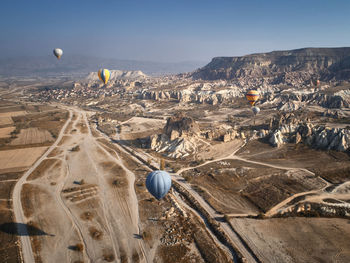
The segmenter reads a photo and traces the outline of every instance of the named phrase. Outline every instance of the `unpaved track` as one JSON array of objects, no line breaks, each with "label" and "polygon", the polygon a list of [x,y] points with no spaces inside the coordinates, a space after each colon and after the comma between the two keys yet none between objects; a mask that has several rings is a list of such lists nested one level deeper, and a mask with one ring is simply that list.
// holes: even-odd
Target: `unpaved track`
[{"label": "unpaved track", "polygon": [[[14,190],[13,196],[15,216],[18,223],[26,223],[26,219],[23,212],[20,195],[22,187],[27,178],[50,153],[57,147],[61,149],[59,155],[62,163],[66,168],[56,180],[57,185],[53,194],[54,199],[59,207],[71,223],[84,246],[84,262],[91,262],[100,257],[95,253],[98,251],[90,237],[85,224],[77,214],[76,208],[62,199],[62,190],[65,185],[70,184],[76,173],[72,174],[70,170],[72,163],[68,161],[71,157],[71,150],[74,145],[80,145],[80,151],[86,153],[86,158],[82,161],[90,164],[93,173],[98,181],[99,193],[97,197],[101,205],[101,217],[105,223],[108,238],[110,238],[110,242],[109,246],[112,248],[117,262],[120,255],[120,249],[126,250],[127,255],[130,261],[136,250],[140,256],[140,262],[153,262],[153,257],[145,249],[144,244],[142,239],[135,239],[133,234],[139,234],[139,229],[140,221],[138,211],[138,202],[134,188],[135,175],[129,170],[125,166],[115,151],[115,156],[106,150],[92,135],[85,111],[69,107],[64,107],[69,110],[70,114],[57,139],[54,143],[36,163],[28,170],[18,182]],[[119,165],[126,172],[129,188],[127,198],[123,195],[119,194],[115,189],[110,187],[104,172],[101,169],[99,153],[97,153],[102,151],[107,161],[112,161]],[[34,255],[32,250],[30,237],[26,235],[21,237],[22,251],[24,262],[34,262]],[[70,131],[66,131],[69,124],[73,124],[71,128],[76,128],[78,123],[83,123],[87,126],[87,131],[84,135],[79,128],[74,134],[70,134]],[[46,257],[42,258],[44,262],[49,262],[56,259]],[[72,121],[73,112],[77,115],[77,119]],[[22,234],[28,234],[27,229],[21,230]],[[63,136],[69,136],[69,140],[62,140]],[[75,170],[80,164],[73,163]],[[46,187],[39,181],[34,183]],[[124,222],[120,226],[118,222]]]},{"label": "unpaved track", "polygon": [[[183,171],[188,170],[195,168],[195,167],[188,167],[189,168],[184,168],[180,170],[177,174],[171,174],[173,180],[174,180],[187,190],[191,194],[194,199],[198,201],[203,208],[207,211],[212,218],[222,217],[222,215],[218,214],[198,193],[191,188],[188,184],[184,183],[184,179],[180,175]],[[238,248],[247,261],[245,262],[259,262],[259,261],[250,249],[243,243],[239,236],[235,233],[227,222],[219,222],[223,230],[229,237],[232,241]],[[229,156],[206,162],[200,165],[196,166],[199,167],[205,165],[209,163],[227,159],[231,157],[242,147],[243,147],[241,142],[237,140],[237,144],[233,152]],[[145,154],[139,152],[134,154],[146,161],[148,160],[144,158]],[[157,167],[158,167],[158,164],[152,164]],[[126,146],[121,143],[124,148]],[[125,152],[129,155],[131,153]],[[117,138],[119,137],[117,133]]]},{"label": "unpaved track", "polygon": [[65,204],[62,198],[61,193],[63,188],[66,181],[66,179],[70,172],[69,167],[66,162],[66,153],[65,156],[64,161],[66,165],[66,175],[64,175],[64,177],[58,185],[55,192],[55,198],[57,202],[64,211],[66,215],[70,220],[73,226],[77,232],[79,237],[82,241],[83,242],[86,249],[87,262],[91,262],[91,258],[86,241],[84,240],[82,231],[78,221],[75,217],[70,209]]},{"label": "unpaved track", "polygon": [[[172,174],[172,178],[189,192],[200,204],[209,214],[213,218],[223,217],[222,215],[217,213],[202,197],[185,182],[184,178],[180,176],[182,172],[203,166],[215,162],[226,160],[238,160],[243,161],[249,163],[256,164],[277,169],[285,170],[290,171],[302,171],[309,174],[313,175],[315,174],[306,169],[302,168],[294,168],[254,161],[241,157],[237,156],[236,153],[246,144],[237,143],[236,147],[231,154],[225,157],[215,159],[204,162],[204,163],[194,167],[188,167],[180,169],[176,174]],[[219,222],[225,233],[229,236],[232,241],[238,248],[242,255],[246,258],[247,262],[261,262],[247,244],[241,237],[232,227],[229,223],[225,222]],[[299,193],[283,201],[275,206],[273,210],[274,210],[286,203],[288,203],[289,199],[292,199],[296,197],[306,193]],[[143,154],[136,154],[140,157]],[[237,216],[244,216],[246,215],[241,215],[237,214]]]},{"label": "unpaved track", "polygon": [[[144,248],[143,239],[134,239],[133,234],[139,234],[139,225],[138,202],[134,186],[135,176],[131,171],[127,169],[118,155],[113,149],[115,156],[109,152],[98,142],[96,138],[92,136],[91,129],[87,119],[86,112],[82,110],[77,110],[81,117],[87,128],[87,133],[84,137],[83,148],[86,151],[89,163],[90,163],[95,171],[96,176],[100,190],[99,196],[101,201],[101,205],[106,223],[107,228],[111,238],[112,246],[116,255],[119,255],[119,246],[125,246],[126,251],[129,255],[131,261],[132,252],[135,251],[142,253],[141,262],[151,262],[153,261]],[[128,194],[125,196],[121,194],[118,190],[112,188],[107,181],[104,171],[101,170],[96,154],[98,150],[102,151],[107,158],[106,160],[112,161],[122,168],[126,173],[126,178],[128,182]],[[124,226],[118,226],[114,224],[121,220],[125,220]],[[125,237],[125,243],[121,240]],[[120,232],[119,233],[120,229],[125,229]]]},{"label": "unpaved track", "polygon": [[[237,234],[235,231],[233,231],[228,222],[218,222],[226,234],[237,247],[243,256],[244,257],[246,258],[247,262],[259,262],[256,257],[252,252],[241,239]],[[222,217],[222,215],[216,212],[201,196],[186,183],[184,183],[184,179],[180,176],[176,174],[172,174],[172,179],[174,180],[188,191],[196,201],[200,203],[200,204],[213,219]]]},{"label": "unpaved track", "polygon": [[19,234],[21,233],[20,237],[22,252],[22,256],[25,263],[29,263],[34,262],[34,257],[31,245],[30,236],[28,235],[28,231],[26,225],[26,218],[25,218],[21,201],[21,192],[23,184],[25,183],[28,177],[40,164],[51,152],[58,144],[61,140],[63,136],[64,132],[72,118],[72,111],[70,110],[68,119],[61,130],[57,139],[49,148],[35,163],[18,181],[14,188],[12,197],[13,203],[13,209],[15,218],[15,222],[19,224],[23,224],[23,228],[17,225]]}]

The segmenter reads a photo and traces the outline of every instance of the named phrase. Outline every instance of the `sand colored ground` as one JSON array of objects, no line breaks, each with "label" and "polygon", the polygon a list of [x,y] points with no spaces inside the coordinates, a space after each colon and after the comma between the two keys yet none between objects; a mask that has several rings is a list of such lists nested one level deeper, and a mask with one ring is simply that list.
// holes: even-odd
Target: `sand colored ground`
[{"label": "sand colored ground", "polygon": [[345,262],[350,262],[350,229],[347,219],[328,218],[281,218],[261,220],[251,219],[236,219],[231,219],[231,223],[236,230],[241,234],[243,238],[262,262]]},{"label": "sand colored ground", "polygon": [[13,111],[11,112],[1,112],[0,115],[0,126],[3,125],[8,125],[13,124],[13,121],[11,117],[16,116],[24,115],[27,113],[24,111]]},{"label": "sand colored ground", "polygon": [[0,113],[0,118],[7,117],[11,117],[23,115],[27,114],[27,112],[25,111],[14,111],[10,112],[4,112]]},{"label": "sand colored ground", "polygon": [[15,130],[15,127],[11,126],[12,127],[0,128],[0,138],[7,138],[11,137],[11,132]]},{"label": "sand colored ground", "polygon": [[165,120],[156,119],[148,118],[136,117],[132,117],[132,118],[122,124],[128,124],[130,128],[136,132],[140,132],[145,131],[149,129],[161,128],[164,126],[165,122]]},{"label": "sand colored ground", "polygon": [[17,145],[34,144],[38,144],[46,142],[50,142],[54,140],[51,134],[46,130],[41,130],[37,128],[30,128],[26,129],[22,129],[19,135],[17,135],[17,138],[13,140],[10,144],[13,145]]},{"label": "sand colored ground", "polygon": [[9,125],[13,124],[13,121],[11,117],[0,117],[0,125]]},{"label": "sand colored ground", "polygon": [[132,117],[132,118],[126,121],[121,124],[122,129],[121,127],[120,135],[123,137],[127,136],[131,133],[135,133],[138,134],[152,131],[153,130],[157,130],[163,128],[165,124],[165,120],[147,118],[137,117]]},{"label": "sand colored ground", "polygon": [[32,148],[18,149],[14,150],[10,150],[0,151],[0,169],[7,169],[21,167],[26,167],[30,166],[44,153],[47,148],[48,147],[34,147]]},{"label": "sand colored ground", "polygon": [[[125,168],[123,164],[95,141],[88,128],[85,114],[81,114],[80,118],[74,121],[71,128],[75,128],[82,123],[87,126],[84,134],[79,128],[74,136],[64,135],[68,138],[62,141],[58,147],[61,151],[61,155],[50,157],[59,160],[56,167],[49,166],[41,171],[41,175],[33,179],[30,185],[35,186],[34,196],[30,197],[27,207],[34,207],[30,219],[37,224],[39,228],[46,233],[54,235],[44,235],[36,238],[40,245],[40,256],[45,263],[49,259],[53,262],[74,262],[80,260],[87,262],[102,262],[104,258],[119,258],[133,262],[132,258],[136,257],[144,260],[145,254],[142,241],[133,235],[139,234],[137,201],[133,181],[134,174]],[[84,244],[84,251],[80,253],[68,248],[78,243]],[[89,220],[81,216],[85,213],[90,213]],[[71,148],[79,144],[79,149],[74,151]],[[83,185],[76,184],[83,179]],[[61,132],[59,140],[64,136]],[[32,239],[32,247],[36,246]],[[111,167],[105,165],[111,163]]]}]

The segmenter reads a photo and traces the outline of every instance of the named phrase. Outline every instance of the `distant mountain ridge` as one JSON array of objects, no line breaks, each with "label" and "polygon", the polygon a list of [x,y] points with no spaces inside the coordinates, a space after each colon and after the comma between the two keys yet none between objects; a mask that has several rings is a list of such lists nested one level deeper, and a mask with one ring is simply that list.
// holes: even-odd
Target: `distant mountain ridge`
[{"label": "distant mountain ridge", "polygon": [[0,76],[6,77],[9,76],[34,76],[41,77],[65,75],[81,76],[82,77],[91,72],[95,72],[100,68],[106,68],[111,70],[134,71],[140,70],[141,71],[148,75],[153,75],[174,74],[192,71],[206,63],[193,61],[170,63],[146,61],[128,60],[112,59],[89,57],[76,55],[72,56],[64,53],[61,59],[57,60],[54,56],[38,57],[1,58],[0,60]]},{"label": "distant mountain ridge", "polygon": [[350,47],[343,47],[339,48],[305,48],[293,50],[281,51],[275,51],[267,53],[260,53],[237,57],[214,57],[211,62],[205,66],[188,75],[194,79],[213,80],[220,80],[218,79],[228,80],[249,78],[260,79],[264,79],[268,82],[273,84],[284,83],[289,78],[303,78],[306,80],[313,77],[322,80],[328,80],[335,79],[340,80],[345,79],[350,80]]}]

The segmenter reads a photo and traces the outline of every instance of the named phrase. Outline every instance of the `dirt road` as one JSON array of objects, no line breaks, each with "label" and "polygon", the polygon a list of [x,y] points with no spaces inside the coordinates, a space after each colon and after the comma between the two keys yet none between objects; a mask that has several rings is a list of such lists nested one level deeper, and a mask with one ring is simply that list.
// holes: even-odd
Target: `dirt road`
[{"label": "dirt road", "polygon": [[18,227],[18,233],[20,233],[21,246],[22,250],[22,256],[25,263],[34,262],[34,257],[31,245],[30,236],[28,235],[28,231],[26,227],[25,228],[26,220],[23,211],[21,200],[21,192],[23,184],[25,183],[28,177],[40,164],[51,152],[58,144],[61,140],[64,134],[65,130],[72,118],[72,111],[70,111],[68,119],[61,130],[57,139],[49,148],[35,163],[18,181],[14,188],[12,197],[13,203],[13,207],[15,218],[16,223],[21,224],[19,229]]}]

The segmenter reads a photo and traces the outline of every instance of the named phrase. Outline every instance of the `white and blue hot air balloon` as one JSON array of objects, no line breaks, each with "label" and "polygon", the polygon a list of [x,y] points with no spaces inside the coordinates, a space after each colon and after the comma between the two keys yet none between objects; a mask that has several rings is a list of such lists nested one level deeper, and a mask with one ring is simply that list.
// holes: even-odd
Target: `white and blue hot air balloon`
[{"label": "white and blue hot air balloon", "polygon": [[255,105],[252,109],[252,110],[254,114],[255,115],[256,115],[260,112],[260,108],[256,106]]},{"label": "white and blue hot air balloon", "polygon": [[166,172],[161,170],[157,170],[150,173],[149,173],[146,179],[146,187],[151,194],[157,199],[159,200],[163,198],[171,188],[171,179],[170,175]]}]

